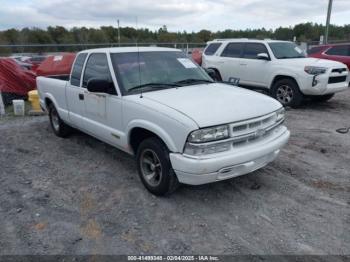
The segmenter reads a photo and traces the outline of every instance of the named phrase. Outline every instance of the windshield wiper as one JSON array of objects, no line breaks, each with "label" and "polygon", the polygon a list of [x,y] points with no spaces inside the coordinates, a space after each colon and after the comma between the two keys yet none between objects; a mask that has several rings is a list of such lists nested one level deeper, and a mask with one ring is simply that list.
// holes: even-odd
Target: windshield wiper
[{"label": "windshield wiper", "polygon": [[207,83],[214,83],[214,82],[209,80],[203,79],[198,79],[188,78],[190,79],[179,80],[181,81],[176,81],[175,84],[193,84],[202,82]]},{"label": "windshield wiper", "polygon": [[279,59],[288,59],[301,58],[305,58],[305,56],[283,56],[278,58]]},{"label": "windshield wiper", "polygon": [[147,84],[143,84],[136,86],[133,87],[127,90],[130,91],[138,89],[147,87],[161,89],[163,87],[169,88],[174,87],[180,87],[180,85],[173,83],[145,83]]}]

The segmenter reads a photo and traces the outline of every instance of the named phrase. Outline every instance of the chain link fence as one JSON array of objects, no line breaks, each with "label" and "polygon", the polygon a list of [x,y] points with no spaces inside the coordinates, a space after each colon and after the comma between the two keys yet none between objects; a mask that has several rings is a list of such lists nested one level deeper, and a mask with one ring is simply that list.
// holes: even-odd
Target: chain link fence
[{"label": "chain link fence", "polygon": [[105,43],[87,44],[81,43],[83,44],[16,44],[8,45],[0,44],[0,57],[4,57],[20,55],[24,56],[57,54],[63,52],[78,52],[83,50],[96,48],[117,47],[133,47],[138,46],[142,47],[147,46],[151,46],[175,48],[183,50],[186,53],[190,54],[194,48],[198,48],[202,49],[207,45],[204,43]]}]

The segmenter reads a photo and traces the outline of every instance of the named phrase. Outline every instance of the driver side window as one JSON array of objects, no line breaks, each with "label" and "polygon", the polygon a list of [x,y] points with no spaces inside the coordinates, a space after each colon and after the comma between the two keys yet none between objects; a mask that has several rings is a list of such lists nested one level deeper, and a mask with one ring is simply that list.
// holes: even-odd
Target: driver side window
[{"label": "driver side window", "polygon": [[83,88],[87,88],[88,81],[91,79],[100,79],[107,80],[110,84],[111,94],[116,94],[115,88],[111,76],[109,68],[106,54],[102,53],[94,53],[89,56],[85,69],[82,85]]}]

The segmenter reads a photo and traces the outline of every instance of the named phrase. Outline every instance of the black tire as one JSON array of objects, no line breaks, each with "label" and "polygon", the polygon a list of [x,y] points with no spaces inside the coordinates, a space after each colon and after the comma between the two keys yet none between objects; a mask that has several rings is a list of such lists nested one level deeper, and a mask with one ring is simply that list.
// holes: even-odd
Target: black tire
[{"label": "black tire", "polygon": [[52,129],[56,136],[61,137],[63,138],[68,136],[71,132],[72,131],[71,127],[64,123],[59,116],[58,112],[55,106],[51,103],[48,107],[50,123]]},{"label": "black tire", "polygon": [[334,97],[335,94],[334,93],[332,94],[323,95],[315,96],[310,96],[311,100],[318,102],[325,102],[329,100]]},{"label": "black tire", "polygon": [[284,78],[279,80],[274,83],[271,89],[271,96],[275,98],[277,100],[284,106],[289,106],[295,108],[301,105],[302,101],[303,103],[304,96],[299,89],[299,88],[296,82],[292,79],[288,78]]},{"label": "black tire", "polygon": [[[142,141],[137,151],[136,159],[138,171],[141,181],[148,191],[155,195],[160,196],[168,195],[175,191],[179,187],[179,182],[175,173],[172,168],[171,163],[169,157],[169,151],[165,144],[159,139],[155,137],[151,137]],[[151,168],[153,163],[153,169]]]},{"label": "black tire", "polygon": [[213,69],[215,72],[214,76],[212,77],[214,81],[221,82],[222,80],[221,74],[220,73],[217,69]]}]

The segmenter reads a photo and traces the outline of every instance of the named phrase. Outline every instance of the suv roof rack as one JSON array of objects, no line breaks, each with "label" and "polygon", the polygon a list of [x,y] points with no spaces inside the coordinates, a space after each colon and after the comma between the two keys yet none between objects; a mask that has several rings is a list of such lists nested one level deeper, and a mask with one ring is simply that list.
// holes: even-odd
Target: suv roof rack
[{"label": "suv roof rack", "polygon": [[247,38],[223,38],[219,39],[215,39],[211,41],[223,41],[238,40],[250,40]]}]

